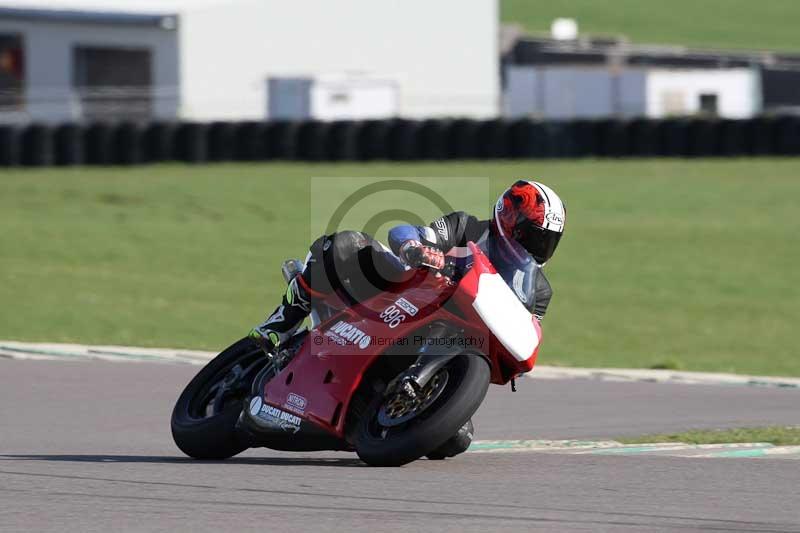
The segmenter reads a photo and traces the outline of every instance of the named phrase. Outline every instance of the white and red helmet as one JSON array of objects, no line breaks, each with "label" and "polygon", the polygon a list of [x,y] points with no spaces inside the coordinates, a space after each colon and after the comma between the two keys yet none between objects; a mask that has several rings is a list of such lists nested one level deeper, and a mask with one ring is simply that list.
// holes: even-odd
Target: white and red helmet
[{"label": "white and red helmet", "polygon": [[501,239],[516,242],[541,265],[547,262],[553,255],[564,231],[566,219],[566,209],[564,204],[556,193],[547,186],[533,181],[519,180],[503,193],[496,203],[492,223],[492,233]]}]

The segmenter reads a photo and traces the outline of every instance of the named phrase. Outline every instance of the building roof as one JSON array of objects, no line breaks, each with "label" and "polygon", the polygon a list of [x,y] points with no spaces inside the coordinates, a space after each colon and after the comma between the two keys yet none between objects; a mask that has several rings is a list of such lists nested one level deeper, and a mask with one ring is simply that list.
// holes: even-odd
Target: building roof
[{"label": "building roof", "polygon": [[235,3],[230,0],[115,0],[111,3],[107,0],[0,0],[0,19],[52,21],[84,23],[113,24],[158,26],[170,29],[175,27],[175,16],[189,10],[202,8],[214,5]]},{"label": "building roof", "polygon": [[173,14],[195,8],[228,3],[235,3],[228,0],[100,0],[0,0],[0,8],[33,9],[59,11],[98,12],[139,14]]},{"label": "building roof", "polygon": [[729,68],[766,66],[773,67],[800,68],[800,54],[788,54],[760,51],[720,50],[706,50],[675,46],[660,46],[633,44],[626,41],[584,38],[573,41],[559,41],[548,38],[526,36],[517,39],[504,56],[504,62],[508,64],[525,65],[607,65],[613,60],[622,65],[641,67],[685,68]]}]

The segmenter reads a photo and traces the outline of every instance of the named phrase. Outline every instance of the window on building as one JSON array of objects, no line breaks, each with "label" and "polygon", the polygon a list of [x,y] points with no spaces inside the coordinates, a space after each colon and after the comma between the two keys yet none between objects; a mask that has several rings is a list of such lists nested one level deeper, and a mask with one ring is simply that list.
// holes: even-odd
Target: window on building
[{"label": "window on building", "polygon": [[77,47],[74,51],[74,67],[73,84],[80,98],[84,118],[89,120],[104,119],[148,119],[152,113],[152,94],[151,51],[144,49],[85,47]]},{"label": "window on building", "polygon": [[24,52],[22,37],[18,35],[0,34],[0,112],[20,110],[24,105],[24,81],[25,75]]},{"label": "window on building", "polygon": [[718,110],[718,95],[715,93],[701,93],[699,96],[699,112],[705,114],[717,115]]}]

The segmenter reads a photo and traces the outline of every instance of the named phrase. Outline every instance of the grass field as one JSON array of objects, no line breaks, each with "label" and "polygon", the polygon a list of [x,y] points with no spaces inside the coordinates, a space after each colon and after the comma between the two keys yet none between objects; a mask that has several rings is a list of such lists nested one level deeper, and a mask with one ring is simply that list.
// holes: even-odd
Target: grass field
[{"label": "grass field", "polygon": [[769,443],[779,446],[795,446],[800,445],[800,427],[771,426],[759,428],[742,428],[719,430],[696,430],[680,433],[647,435],[631,438],[624,437],[617,440],[625,444],[676,442],[690,444],[716,444],[739,443]]},{"label": "grass field", "polygon": [[[678,367],[689,369],[800,376],[800,357],[795,336],[800,318],[800,160],[754,159],[746,160],[674,160],[338,165],[279,164],[28,170],[0,171],[0,339],[101,343],[217,349],[240,337],[274,307],[283,288],[278,265],[287,256],[304,256],[310,236],[311,176],[484,176],[492,179],[482,215],[488,215],[493,198],[515,176],[538,176],[558,190],[569,206],[568,233],[548,270],[556,294],[543,327],[546,335],[539,363],[589,366]],[[455,181],[449,202],[456,207],[469,195]],[[353,181],[325,181],[331,192]]]},{"label": "grass field", "polygon": [[548,32],[553,19],[560,17],[572,17],[577,19],[581,33],[626,35],[635,43],[672,44],[703,47],[791,50],[800,51],[800,34],[797,30],[797,22],[800,18],[800,3],[795,0],[767,0],[759,3],[749,0],[705,0],[701,2],[689,0],[675,0],[668,2],[652,0],[553,0],[545,2],[530,0],[501,0],[501,21],[508,23],[518,23],[530,31]]}]

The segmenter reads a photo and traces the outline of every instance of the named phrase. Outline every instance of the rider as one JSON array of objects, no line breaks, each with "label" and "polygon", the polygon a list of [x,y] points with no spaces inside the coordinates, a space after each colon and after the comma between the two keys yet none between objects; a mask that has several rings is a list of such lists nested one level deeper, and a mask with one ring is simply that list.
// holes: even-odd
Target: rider
[{"label": "rider", "polygon": [[[516,254],[519,247],[508,243],[515,241],[541,266],[551,258],[563,234],[566,218],[566,207],[553,190],[538,182],[519,180],[504,192],[497,201],[492,219],[482,221],[464,212],[455,212],[437,219],[428,226],[399,225],[389,232],[390,250],[367,234],[354,231],[343,231],[318,238],[310,247],[304,270],[290,281],[282,302],[266,321],[251,330],[250,335],[266,353],[270,353],[293,335],[310,311],[312,298],[324,297],[335,292],[352,301],[362,301],[391,284],[405,280],[413,275],[413,269],[425,267],[437,270],[444,268],[448,257],[459,268],[468,267],[471,262],[467,243],[490,244],[499,254]],[[535,282],[535,295],[532,313],[541,321],[551,298],[552,289],[540,269]]]}]

